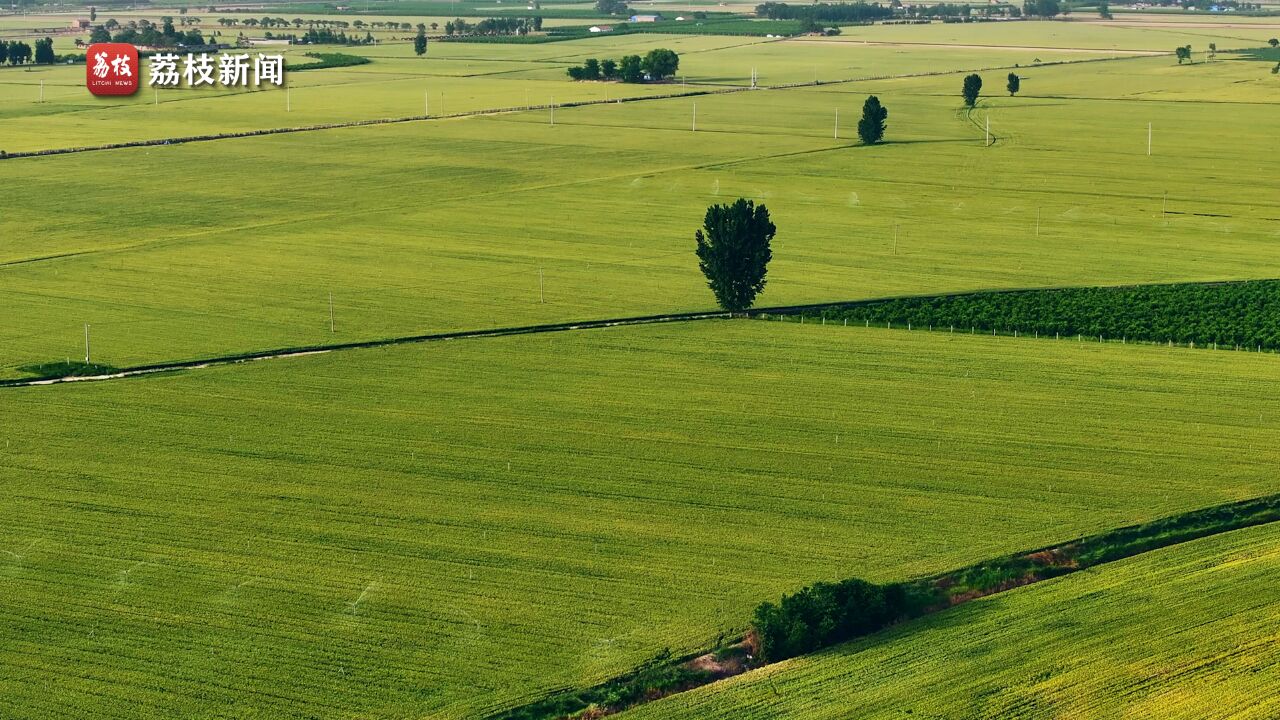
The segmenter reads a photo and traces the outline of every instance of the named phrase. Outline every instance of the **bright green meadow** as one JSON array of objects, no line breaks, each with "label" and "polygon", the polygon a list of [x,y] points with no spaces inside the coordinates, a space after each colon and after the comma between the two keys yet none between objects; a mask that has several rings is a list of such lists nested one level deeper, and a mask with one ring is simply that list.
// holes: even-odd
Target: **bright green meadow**
[{"label": "bright green meadow", "polygon": [[1274,492],[1280,402],[1271,355],[744,321],[713,321],[347,352],[131,380],[5,391],[0,514],[4,696],[28,717],[305,717],[470,717],[558,687],[596,682],[669,649],[683,653],[740,631],[755,603],[815,580],[857,576],[889,581],[1194,508]]},{"label": "bright green meadow", "polygon": [[[743,320],[709,320],[351,350],[107,381],[0,389],[0,716],[30,718],[477,718],[741,635],[756,605],[822,579],[905,580],[1204,506],[1280,492],[1280,393],[1273,354]],[[450,331],[714,309],[692,239],[709,205],[745,197],[767,205],[778,230],[761,307],[972,290],[1272,278],[1280,267],[1279,86],[1271,65],[1225,49],[1257,47],[1278,31],[1265,22],[1197,23],[1131,15],[1110,23],[1072,21],[848,27],[837,37],[780,38],[630,34],[534,44],[433,42],[425,60],[392,31],[371,47],[289,48],[366,55],[370,64],[290,73],[288,91],[169,90],[100,101],[83,89],[84,66],[0,68],[0,150],[11,153],[429,115],[402,122],[0,160],[0,380],[86,359],[114,368]],[[1265,717],[1276,713],[1276,530],[1259,528],[1180,546],[988,599],[635,711],[662,718],[989,717]],[[681,53],[675,83],[570,82],[567,67],[661,47]],[[889,110],[886,143],[864,147],[854,131],[864,100],[874,93]],[[4,39],[67,23],[69,15],[0,17]],[[366,20],[446,13],[444,2],[374,6]],[[985,85],[977,108],[961,109],[961,77],[979,70]],[[324,7],[288,5],[271,15],[310,17]],[[1190,42],[1196,62],[1179,66],[1170,51]],[[588,23],[589,3],[555,5]],[[1016,98],[1003,90],[1010,71],[1022,77]]]}]

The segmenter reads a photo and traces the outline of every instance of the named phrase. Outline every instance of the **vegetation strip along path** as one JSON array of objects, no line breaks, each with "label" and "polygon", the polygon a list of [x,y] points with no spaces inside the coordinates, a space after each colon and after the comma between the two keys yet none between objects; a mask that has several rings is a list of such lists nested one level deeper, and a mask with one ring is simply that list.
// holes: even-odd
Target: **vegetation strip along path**
[{"label": "vegetation strip along path", "polygon": [[[991,559],[959,569],[890,586],[912,606],[897,619],[903,623],[983,597],[1205,537],[1280,521],[1280,493],[1186,512],[1134,526],[1124,527],[1047,547]],[[759,662],[752,652],[760,639],[748,636],[729,646],[718,647],[701,654],[675,658],[660,657],[626,675],[587,689],[563,691],[527,705],[489,716],[488,720],[557,720],[570,717],[601,717],[769,665],[773,661]],[[817,645],[816,650],[888,627],[891,622],[861,633]]]}]

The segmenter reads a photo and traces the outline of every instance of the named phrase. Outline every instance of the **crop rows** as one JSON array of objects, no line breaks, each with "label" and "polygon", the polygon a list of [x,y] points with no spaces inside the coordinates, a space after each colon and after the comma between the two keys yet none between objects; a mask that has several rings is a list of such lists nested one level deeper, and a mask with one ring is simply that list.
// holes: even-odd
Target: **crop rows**
[{"label": "crop rows", "polygon": [[1274,350],[1280,347],[1280,279],[1226,283],[1197,283],[1116,287],[1103,287],[994,292],[893,299],[846,306],[837,306],[805,314],[843,323],[908,326],[969,332],[975,330],[1055,336],[1082,336],[1192,345]]}]

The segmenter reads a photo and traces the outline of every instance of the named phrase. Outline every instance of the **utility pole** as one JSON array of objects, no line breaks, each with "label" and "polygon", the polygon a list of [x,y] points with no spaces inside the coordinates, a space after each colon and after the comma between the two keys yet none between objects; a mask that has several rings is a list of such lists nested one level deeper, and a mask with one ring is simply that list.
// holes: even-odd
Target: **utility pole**
[{"label": "utility pole", "polygon": [[898,225],[895,221],[894,228],[893,253],[896,256],[898,253]]},{"label": "utility pole", "polygon": [[544,280],[543,267],[539,266],[539,283],[540,303],[545,303],[544,284]]},{"label": "utility pole", "polygon": [[1152,153],[1152,123],[1148,122],[1148,131],[1147,154],[1150,157]]},{"label": "utility pole", "polygon": [[330,329],[331,333],[335,332],[334,318],[333,301],[333,295],[331,290],[329,293],[329,309]]},{"label": "utility pole", "polygon": [[554,96],[551,96],[550,109],[550,125],[554,127],[554,113],[555,107]]},{"label": "utility pole", "polygon": [[1041,208],[1037,207],[1036,218],[1035,232],[1035,236],[1038,237],[1040,233],[1040,228]]},{"label": "utility pole", "polygon": [[429,108],[429,90],[424,92],[424,117],[430,117]]},{"label": "utility pole", "polygon": [[692,108],[692,131],[696,132],[696,102],[694,102]]},{"label": "utility pole", "polygon": [[90,363],[90,325],[86,323],[84,326],[85,348],[85,363],[86,365]]},{"label": "utility pole", "polygon": [[291,113],[291,88],[286,87],[286,111]]},{"label": "utility pole", "polygon": [[835,121],[833,135],[834,140],[839,138],[838,132],[839,130],[839,121],[838,106],[835,110]]},{"label": "utility pole", "polygon": [[985,121],[985,145],[983,146],[989,147],[990,143],[989,117],[987,114]]},{"label": "utility pole", "polygon": [[39,102],[44,103],[44,83],[42,79],[39,84]]}]

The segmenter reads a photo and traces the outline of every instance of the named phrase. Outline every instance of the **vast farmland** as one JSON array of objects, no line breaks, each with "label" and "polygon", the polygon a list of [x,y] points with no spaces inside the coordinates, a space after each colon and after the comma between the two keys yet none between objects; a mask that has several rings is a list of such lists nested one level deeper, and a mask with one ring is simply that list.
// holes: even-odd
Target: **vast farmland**
[{"label": "vast farmland", "polygon": [[1216,718],[1272,718],[1280,711],[1280,600],[1273,581],[1280,569],[1280,529],[1269,527],[1240,531],[1131,559],[1089,574],[1073,576],[979,601],[861,642],[791,662],[728,683],[655,703],[621,718],[782,719],[941,717],[1025,718],[1035,717],[1191,719]]},{"label": "vast farmland", "polygon": [[[973,289],[1269,277],[1280,260],[1278,195],[1264,189],[1270,106],[1255,81],[1269,77],[1263,62],[1223,61],[1182,68],[1164,57],[1028,69],[1023,96],[987,98],[972,119],[955,109],[956,74],[574,108],[532,112],[5,161],[8,177],[0,294],[13,318],[0,332],[0,368],[11,377],[18,368],[82,355],[84,323],[95,329],[98,362],[119,366],[317,343],[552,321],[705,309],[710,301],[687,254],[689,239],[705,205],[741,194],[766,200],[782,228],[773,279],[760,304],[772,305]],[[841,139],[832,138],[836,110],[850,119],[867,93],[878,93],[891,109],[892,143],[859,148],[847,119]],[[266,91],[230,98],[174,102],[180,124],[133,122],[124,139],[194,131],[225,116],[198,112],[192,104],[248,101],[277,93]],[[81,113],[50,117],[29,143],[68,146]],[[981,122],[989,116],[998,141],[984,148]],[[1156,126],[1153,156],[1145,156],[1147,123]],[[118,230],[100,227],[104,211],[119,219]],[[107,114],[152,111],[144,106],[114,108]],[[329,294],[334,297],[335,332],[329,332]],[[515,81],[462,79],[476,87]],[[1212,145],[1226,133],[1243,142]],[[696,101],[699,131],[689,130]]]},{"label": "vast farmland", "polygon": [[[22,669],[2,691],[37,715],[219,716],[234,707],[268,716],[300,713],[470,716],[560,685],[589,684],[670,649],[688,652],[741,629],[754,603],[816,578],[897,579],[1213,503],[1275,492],[1280,396],[1270,390],[1273,356],[756,322],[716,322],[356,351],[139,380],[7,391],[2,538],[6,584],[7,665]],[[47,677],[59,677],[63,699],[52,702],[42,690]],[[195,691],[211,675],[220,685]],[[1178,452],[1154,449],[1173,440]]]},{"label": "vast farmland", "polygon": [[[1263,47],[1280,29],[1266,17],[1197,22],[1133,15],[1102,21],[846,25],[836,36],[719,35],[693,26],[570,39],[432,38],[426,57],[415,57],[410,30],[374,30],[375,45],[285,47],[295,69],[311,50],[364,56],[368,64],[289,72],[287,90],[164,89],[110,101],[87,94],[83,64],[0,66],[0,382],[212,359],[216,367],[0,391],[0,718],[484,718],[743,638],[757,606],[820,580],[905,581],[1139,522],[1280,492],[1280,405],[1275,354],[868,327],[843,321],[714,319],[394,344],[414,335],[716,310],[693,245],[708,205],[746,198],[767,205],[778,231],[757,309],[969,291],[1274,279],[1280,266],[1280,186],[1275,179],[1277,81]],[[1275,712],[1261,701],[1275,694],[1275,529],[1260,528],[1195,541],[909,621],[888,631],[629,711],[644,717],[953,717],[980,706],[982,716],[1162,717]],[[426,22],[525,14],[524,5],[403,1],[355,11],[292,2],[258,12],[310,20]],[[657,48],[679,52],[680,70],[670,82],[573,82],[568,67]],[[1267,282],[1200,311],[1270,329]],[[83,11],[0,14],[0,41],[37,39]],[[890,109],[885,143],[863,145],[854,129],[869,94]],[[548,26],[616,22],[586,2],[548,4]],[[721,13],[750,28],[749,7],[670,3],[643,10]],[[241,21],[249,14],[191,6],[205,33]],[[153,20],[175,10],[97,8],[98,19]],[[961,80],[977,71],[985,84],[974,109],[961,107]],[[236,356],[294,348],[318,353],[232,363]],[[75,52],[75,32],[56,34],[57,53]],[[1022,78],[1016,97],[1003,89],[1010,71]]]}]

